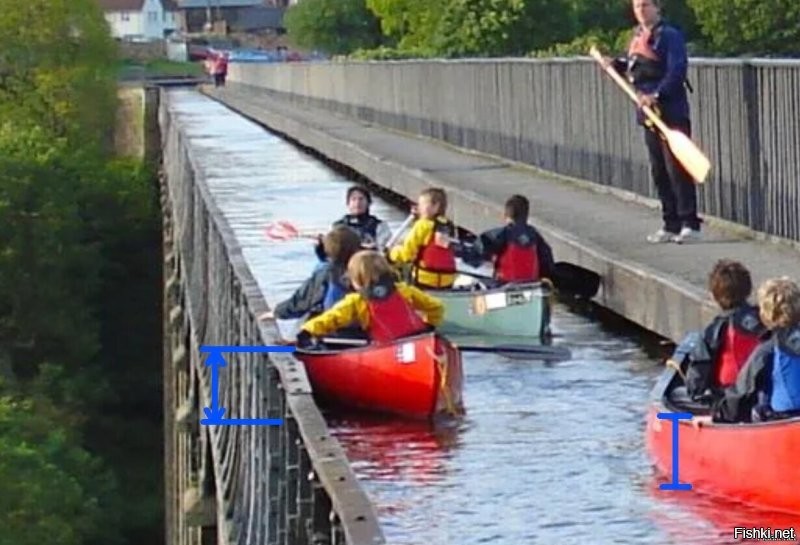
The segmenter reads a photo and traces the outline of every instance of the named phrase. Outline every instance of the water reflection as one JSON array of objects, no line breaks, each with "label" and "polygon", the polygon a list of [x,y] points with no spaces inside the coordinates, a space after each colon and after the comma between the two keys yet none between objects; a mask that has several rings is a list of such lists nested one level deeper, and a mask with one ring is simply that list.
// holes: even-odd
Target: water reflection
[{"label": "water reflection", "polygon": [[[702,545],[709,543],[741,543],[742,539],[734,539],[734,528],[739,527],[753,528],[758,527],[777,529],[785,529],[794,528],[797,539],[790,541],[769,541],[769,543],[782,543],[795,545],[800,542],[800,516],[766,511],[694,491],[667,493],[659,489],[658,485],[668,480],[654,477],[647,487],[647,492],[655,502],[650,517],[677,543],[695,544]],[[685,524],[686,519],[700,522],[700,524]],[[767,543],[766,541],[750,540],[749,543]]]},{"label": "water reflection", "polygon": [[446,476],[448,456],[458,445],[458,425],[455,421],[433,424],[400,420],[389,420],[362,413],[351,413],[347,415],[328,415],[328,422],[334,429],[334,435],[348,445],[348,454],[352,456],[353,468],[360,478],[378,481],[419,485],[429,485],[442,482]]}]

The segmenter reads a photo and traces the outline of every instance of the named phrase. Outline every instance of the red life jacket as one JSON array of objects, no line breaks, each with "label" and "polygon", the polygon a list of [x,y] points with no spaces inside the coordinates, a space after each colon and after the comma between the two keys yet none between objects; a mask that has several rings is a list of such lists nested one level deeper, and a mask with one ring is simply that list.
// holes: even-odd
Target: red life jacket
[{"label": "red life jacket", "polygon": [[425,271],[434,275],[438,278],[437,287],[441,284],[441,273],[448,274],[456,274],[456,257],[450,241],[456,237],[455,227],[450,221],[442,217],[437,217],[434,221],[434,233],[430,240],[420,251],[416,261],[416,270]]},{"label": "red life jacket", "polygon": [[507,232],[508,239],[504,250],[498,257],[495,264],[495,277],[504,283],[513,282],[530,282],[537,281],[540,276],[540,266],[538,257],[537,246],[529,230],[525,229],[520,231],[508,227]]},{"label": "red life jacket", "polygon": [[759,343],[763,327],[754,311],[749,308],[742,312],[737,312],[729,318],[718,354],[714,374],[714,384],[720,387],[730,386],[734,384],[740,370],[746,362],[752,352]]},{"label": "red life jacket", "polygon": [[380,281],[370,288],[362,293],[367,302],[370,319],[368,334],[373,341],[380,343],[388,342],[424,331],[428,326],[407,300],[397,291],[393,278],[385,278]]},{"label": "red life jacket", "polygon": [[[634,35],[629,45],[628,52],[628,56],[632,57],[636,56],[643,57],[652,61],[658,61],[660,60],[657,54],[651,45],[654,32],[645,28],[640,26],[635,30]],[[656,33],[661,28],[658,26],[654,30]]]}]

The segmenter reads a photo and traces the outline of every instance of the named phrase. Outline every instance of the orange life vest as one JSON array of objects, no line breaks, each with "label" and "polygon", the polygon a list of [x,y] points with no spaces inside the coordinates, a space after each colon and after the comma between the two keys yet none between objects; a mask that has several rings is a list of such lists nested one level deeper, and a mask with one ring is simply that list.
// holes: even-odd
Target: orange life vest
[{"label": "orange life vest", "polygon": [[[420,251],[415,264],[415,272],[424,271],[432,275],[437,279],[437,284],[429,287],[439,287],[444,285],[441,278],[442,274],[453,275],[456,271],[456,260],[455,253],[450,241],[456,237],[455,226],[447,218],[437,217],[435,221],[434,232],[430,240]],[[420,277],[416,276],[415,280],[419,281]]]},{"label": "orange life vest", "polygon": [[526,228],[521,230],[512,226],[506,230],[508,238],[504,249],[497,259],[495,265],[495,277],[502,282],[530,282],[537,281],[540,276],[540,267],[537,249],[532,233]]},{"label": "orange life vest", "polygon": [[367,301],[370,319],[368,334],[373,341],[381,343],[388,342],[424,331],[428,326],[407,300],[398,291],[392,278],[388,277],[382,279],[368,290],[364,290],[362,294]]},{"label": "orange life vest", "polygon": [[714,384],[720,387],[730,386],[734,384],[740,370],[746,362],[752,352],[760,342],[760,338],[764,328],[759,319],[756,310],[751,307],[747,307],[743,310],[736,312],[728,319],[717,358],[714,374]]},{"label": "orange life vest", "polygon": [[661,60],[651,45],[654,32],[658,27],[658,26],[652,31],[642,27],[638,27],[635,32],[628,49],[628,56],[631,57],[637,56],[646,58],[652,61],[657,61]]},{"label": "orange life vest", "polygon": [[655,49],[654,45],[659,38],[662,24],[658,23],[651,31],[641,26],[636,28],[628,48],[627,63],[627,75],[630,82],[635,85],[656,82],[664,78],[665,66]]}]

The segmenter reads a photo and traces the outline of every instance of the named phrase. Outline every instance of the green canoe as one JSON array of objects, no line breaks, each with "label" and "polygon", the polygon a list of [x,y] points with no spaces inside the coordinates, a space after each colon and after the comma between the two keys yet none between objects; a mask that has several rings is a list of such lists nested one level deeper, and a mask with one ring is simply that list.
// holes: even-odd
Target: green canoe
[{"label": "green canoe", "polygon": [[550,319],[549,288],[540,283],[513,284],[492,288],[474,286],[447,290],[425,290],[432,295],[442,300],[445,306],[444,322],[438,329],[445,334],[474,333],[490,335],[519,336],[541,338],[549,334]]}]

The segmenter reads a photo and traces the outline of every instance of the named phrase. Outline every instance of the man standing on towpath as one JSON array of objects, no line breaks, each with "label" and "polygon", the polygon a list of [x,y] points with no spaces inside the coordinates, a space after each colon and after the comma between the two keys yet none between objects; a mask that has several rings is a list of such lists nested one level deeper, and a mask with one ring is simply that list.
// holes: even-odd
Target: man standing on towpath
[{"label": "man standing on towpath", "polygon": [[[638,22],[626,56],[615,59],[606,58],[605,63],[627,77],[637,91],[640,106],[648,106],[655,109],[667,126],[691,136],[691,126],[687,90],[687,76],[688,60],[685,39],[680,30],[664,22],[660,14],[661,0],[632,0],[633,11]],[[662,206],[663,227],[646,237],[650,243],[678,242],[682,243],[701,239],[700,225],[702,220],[697,216],[697,196],[694,182],[673,155],[663,137],[639,109],[637,119],[645,128],[645,141],[648,152],[652,175]]]}]

